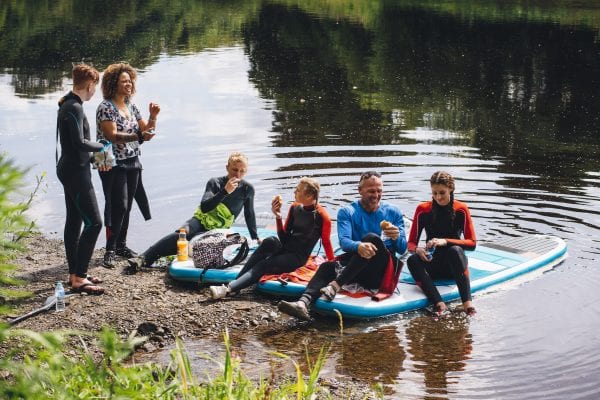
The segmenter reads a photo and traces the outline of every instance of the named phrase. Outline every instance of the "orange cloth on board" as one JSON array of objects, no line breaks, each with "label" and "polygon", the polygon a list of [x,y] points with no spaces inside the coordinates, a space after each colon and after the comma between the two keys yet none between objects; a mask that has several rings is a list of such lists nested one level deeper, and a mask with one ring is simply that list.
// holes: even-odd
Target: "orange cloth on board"
[{"label": "orange cloth on board", "polygon": [[262,283],[266,281],[273,280],[283,280],[300,284],[307,285],[310,280],[314,275],[320,264],[326,261],[325,257],[311,255],[308,260],[306,264],[289,273],[263,275],[258,282]]},{"label": "orange cloth on board", "polygon": [[[357,298],[369,296],[375,301],[381,301],[391,296],[396,288],[403,265],[402,261],[398,261],[398,268],[396,269],[391,255],[388,255],[388,262],[379,288],[377,293],[373,295],[366,291],[361,291],[353,293],[346,291],[342,289],[340,292],[350,297]],[[305,265],[289,273],[264,275],[260,279],[260,283],[272,280],[281,280],[306,285],[314,275],[318,268],[326,259],[320,256],[313,256],[311,255]]]}]

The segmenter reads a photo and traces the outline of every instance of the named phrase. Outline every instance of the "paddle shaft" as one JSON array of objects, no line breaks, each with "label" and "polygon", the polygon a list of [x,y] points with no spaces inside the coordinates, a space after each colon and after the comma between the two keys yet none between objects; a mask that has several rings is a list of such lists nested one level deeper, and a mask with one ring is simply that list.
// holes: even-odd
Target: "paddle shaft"
[{"label": "paddle shaft", "polygon": [[[28,318],[38,314],[45,311],[49,310],[56,305],[56,298],[53,294],[52,296],[48,297],[42,307],[35,309],[23,315],[10,320],[8,322],[11,326]],[[73,295],[72,293],[65,294],[65,299]]]},{"label": "paddle shaft", "polygon": [[9,321],[9,325],[13,325],[35,315],[48,310],[54,306],[55,306],[56,302],[56,298],[54,296],[50,296],[51,300],[49,301],[47,300],[48,303],[41,307],[37,309],[31,311],[23,315],[13,319]]}]

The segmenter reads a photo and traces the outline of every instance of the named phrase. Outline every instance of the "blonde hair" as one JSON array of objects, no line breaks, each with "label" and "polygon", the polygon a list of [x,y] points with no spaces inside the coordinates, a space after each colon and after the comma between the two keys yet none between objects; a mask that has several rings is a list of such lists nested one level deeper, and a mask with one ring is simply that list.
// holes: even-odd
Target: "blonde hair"
[{"label": "blonde hair", "polygon": [[248,165],[248,160],[247,156],[240,152],[234,152],[229,155],[227,165],[232,165],[233,163],[242,162],[247,165]]},{"label": "blonde hair", "polygon": [[298,187],[302,186],[302,191],[305,195],[313,197],[318,203],[318,199],[320,191],[320,185],[318,181],[312,178],[307,177],[303,177],[299,180]]}]

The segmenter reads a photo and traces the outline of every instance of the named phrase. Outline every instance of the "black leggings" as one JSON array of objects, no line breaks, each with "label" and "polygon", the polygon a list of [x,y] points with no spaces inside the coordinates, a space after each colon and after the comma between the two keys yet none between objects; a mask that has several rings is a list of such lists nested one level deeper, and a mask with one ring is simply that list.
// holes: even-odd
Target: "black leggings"
[{"label": "black leggings", "polygon": [[341,256],[339,262],[343,267],[338,275],[336,272],[338,261],[326,262],[321,264],[313,277],[308,284],[301,298],[305,303],[313,303],[320,295],[320,289],[327,285],[334,279],[340,287],[346,284],[355,282],[366,288],[379,288],[388,263],[389,253],[383,242],[379,236],[369,232],[361,241],[373,243],[377,248],[376,254],[372,257],[368,259],[363,258],[357,253],[347,253]]},{"label": "black leggings", "polygon": [[206,228],[201,224],[199,220],[194,217],[185,222],[185,224],[175,231],[166,235],[155,243],[142,253],[146,265],[150,265],[160,258],[166,256],[177,254],[177,241],[179,237],[179,229],[184,228],[187,234],[186,236],[188,241],[190,240],[199,233],[206,232]]},{"label": "black leggings", "polygon": [[238,291],[258,282],[261,277],[266,274],[278,274],[290,272],[305,264],[307,259],[285,250],[277,237],[269,237],[264,239],[248,260],[234,281],[230,282],[229,285],[231,291]]},{"label": "black leggings", "polygon": [[407,259],[407,264],[410,271],[417,284],[423,291],[431,303],[436,304],[443,301],[439,293],[433,282],[434,279],[455,279],[463,303],[472,299],[471,294],[470,282],[468,274],[468,261],[463,249],[459,246],[450,246],[446,247],[436,248],[431,262],[422,261],[416,253],[412,255]]},{"label": "black leggings", "polygon": [[89,167],[83,169],[58,166],[57,171],[58,177],[64,188],[66,209],[66,218],[64,230],[64,242],[68,266],[70,274],[75,274],[81,278],[85,278],[97,239],[102,227],[102,221],[98,207]]},{"label": "black leggings", "polygon": [[103,184],[105,199],[111,199],[107,202],[110,206],[105,209],[105,219],[109,220],[107,213],[110,213],[110,225],[107,224],[106,231],[106,250],[113,250],[117,248],[124,248],[126,244],[129,222],[130,213],[137,188],[140,178],[141,168],[123,167],[118,166],[108,171],[100,174]]}]

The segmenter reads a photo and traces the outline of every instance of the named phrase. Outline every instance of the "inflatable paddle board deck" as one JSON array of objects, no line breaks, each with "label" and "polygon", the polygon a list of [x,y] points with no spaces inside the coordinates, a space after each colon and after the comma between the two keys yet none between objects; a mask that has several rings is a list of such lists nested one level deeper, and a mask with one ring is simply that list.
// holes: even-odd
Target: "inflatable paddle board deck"
[{"label": "inflatable paddle board deck", "polygon": [[[519,283],[533,278],[552,268],[567,257],[567,244],[560,238],[543,235],[529,235],[522,237],[511,237],[488,243],[478,243],[476,250],[466,252],[468,259],[472,293],[494,289],[504,284]],[[347,318],[375,318],[425,308],[429,303],[421,290],[415,283],[407,267],[404,266],[397,288],[392,296],[380,302],[374,301],[368,296],[358,298],[339,293],[331,303],[320,299],[313,305],[313,310],[321,314],[335,315],[335,309]],[[284,285],[278,281],[267,281],[258,285],[260,291],[276,296],[299,297],[306,286],[291,282]],[[461,299],[454,281],[434,281],[445,302]]]}]

